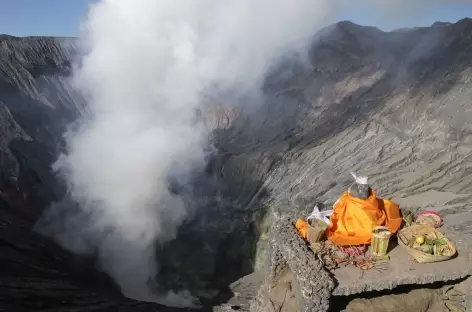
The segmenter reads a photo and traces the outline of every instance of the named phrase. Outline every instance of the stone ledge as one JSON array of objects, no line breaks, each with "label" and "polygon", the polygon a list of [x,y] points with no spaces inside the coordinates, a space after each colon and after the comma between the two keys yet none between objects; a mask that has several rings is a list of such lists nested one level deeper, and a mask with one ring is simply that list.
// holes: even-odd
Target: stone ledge
[{"label": "stone ledge", "polygon": [[[404,248],[397,246],[389,252],[390,260],[386,270],[380,272],[376,270],[362,271],[353,267],[344,267],[334,271],[334,277],[336,285],[333,291],[333,295],[344,296],[361,293],[368,291],[377,291],[395,288],[402,285],[423,284],[429,284],[437,282],[457,280],[472,275],[472,245],[459,235],[460,234],[448,228],[439,229],[449,238],[454,242],[458,251],[457,257],[447,261],[432,263],[426,263],[422,264],[414,262],[413,259]],[[397,241],[395,236],[392,240]]]},{"label": "stone ledge", "polygon": [[[389,252],[390,260],[386,270],[382,271],[373,270],[363,271],[351,266],[340,268],[330,274],[322,265],[295,230],[292,218],[279,218],[273,224],[269,235],[268,250],[269,265],[265,283],[268,288],[264,292],[269,291],[283,270],[288,267],[293,274],[293,279],[297,284],[300,308],[303,312],[327,311],[329,306],[329,297],[334,296],[345,296],[359,294],[370,291],[378,291],[392,289],[403,285],[430,284],[437,282],[458,280],[472,275],[472,245],[465,237],[451,229],[444,227],[440,229],[447,237],[453,241],[457,248],[459,254],[453,259],[441,262],[421,264],[414,262],[413,258],[400,246],[396,246]],[[263,311],[263,302],[258,298],[256,311]],[[396,241],[396,237],[392,239]]]}]

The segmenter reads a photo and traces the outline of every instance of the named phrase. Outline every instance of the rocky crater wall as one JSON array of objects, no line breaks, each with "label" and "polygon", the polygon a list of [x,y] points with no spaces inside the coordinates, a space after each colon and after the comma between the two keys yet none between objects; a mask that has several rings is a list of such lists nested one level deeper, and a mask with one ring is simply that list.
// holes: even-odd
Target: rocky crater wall
[{"label": "rocky crater wall", "polygon": [[[268,262],[274,268],[284,258],[296,280],[295,300],[301,309],[326,308],[329,303],[324,295],[307,300],[311,293],[318,292],[325,281],[311,285],[301,263],[305,261],[313,262],[310,255],[290,252],[301,247],[301,242],[283,236],[291,234],[289,229],[276,222],[274,236],[266,233],[278,217],[267,209],[302,196],[309,206],[316,201],[331,205],[351,183],[350,170],[366,174],[379,195],[394,199],[402,206],[414,209],[427,207],[439,211],[453,228],[469,238],[472,233],[470,207],[472,200],[472,122],[467,116],[472,110],[472,23],[468,18],[453,24],[390,32],[342,21],[325,29],[316,36],[307,63],[295,58],[284,61],[269,74],[265,83],[263,101],[250,111],[228,111],[216,105],[205,117],[214,129],[214,141],[218,152],[208,165],[208,172],[196,178],[195,187],[187,194],[198,194],[193,200],[207,209],[205,214],[196,215],[180,231],[178,241],[167,247],[169,258],[163,261],[168,279],[175,288],[192,288],[211,299],[213,290],[222,292],[223,285],[265,265],[264,254],[279,260]],[[88,274],[73,274],[77,264],[89,261],[71,256],[32,232],[31,227],[47,205],[64,194],[64,189],[49,168],[62,147],[61,136],[66,126],[79,114],[86,114],[83,98],[74,93],[67,79],[73,57],[73,41],[59,38],[19,38],[0,35],[0,155],[2,203],[0,232],[2,265],[1,307],[12,308],[20,299],[25,310],[39,307],[51,311],[75,308],[82,311],[133,306],[137,309],[140,304],[130,303],[119,296],[107,278],[102,276],[80,282],[80,277]],[[92,287],[100,279],[111,294],[105,294]],[[294,208],[290,208],[290,216],[301,216],[307,212]],[[230,263],[237,273],[232,275],[223,268]],[[213,260],[204,263],[192,260],[203,256]],[[73,288],[74,300],[61,289]],[[215,284],[215,277],[227,276]],[[284,243],[274,244],[274,238]]]}]

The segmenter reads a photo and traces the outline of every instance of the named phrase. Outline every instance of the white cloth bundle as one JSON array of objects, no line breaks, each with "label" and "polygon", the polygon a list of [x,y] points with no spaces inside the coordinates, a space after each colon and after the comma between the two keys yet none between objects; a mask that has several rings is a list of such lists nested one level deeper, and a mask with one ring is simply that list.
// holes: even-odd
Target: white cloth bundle
[{"label": "white cloth bundle", "polygon": [[357,184],[366,185],[368,184],[368,177],[366,176],[357,176],[355,173],[351,172],[351,175],[354,177],[355,181]]},{"label": "white cloth bundle", "polygon": [[329,217],[333,212],[333,210],[330,210],[320,211],[318,206],[316,204],[311,214],[307,217],[307,221],[309,221],[311,219],[318,219],[323,221],[327,224],[329,225],[330,223]]}]

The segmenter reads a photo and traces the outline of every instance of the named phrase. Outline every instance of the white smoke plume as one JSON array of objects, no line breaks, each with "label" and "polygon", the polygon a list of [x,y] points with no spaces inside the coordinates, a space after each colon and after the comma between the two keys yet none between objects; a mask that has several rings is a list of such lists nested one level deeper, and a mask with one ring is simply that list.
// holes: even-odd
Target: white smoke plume
[{"label": "white smoke plume", "polygon": [[225,88],[237,88],[248,92],[259,89],[270,60],[287,46],[310,38],[321,27],[334,21],[336,10],[334,2],[313,0],[173,0],[103,0],[91,6],[84,27],[82,41],[86,53],[75,70],[73,80],[75,85],[87,98],[89,115],[83,117],[79,129],[66,133],[67,153],[61,156],[54,167],[66,179],[71,197],[80,207],[75,209],[63,203],[54,205],[44,217],[39,229],[52,235],[65,247],[79,253],[93,252],[98,256],[100,268],[113,277],[125,296],[141,300],[159,302],[170,305],[191,305],[192,300],[175,294],[157,294],[151,283],[158,273],[155,261],[156,244],[163,244],[174,239],[179,226],[186,217],[187,210],[181,199],[168,191],[168,177],[177,175],[180,181],[186,181],[192,171],[204,166],[209,132],[196,117],[205,87],[214,83]]}]

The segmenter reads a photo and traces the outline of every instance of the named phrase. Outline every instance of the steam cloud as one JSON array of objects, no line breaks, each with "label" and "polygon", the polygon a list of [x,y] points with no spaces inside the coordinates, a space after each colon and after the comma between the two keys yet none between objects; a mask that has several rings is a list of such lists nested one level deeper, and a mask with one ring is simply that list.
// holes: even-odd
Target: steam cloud
[{"label": "steam cloud", "polygon": [[64,246],[77,253],[93,253],[97,255],[100,267],[116,281],[125,296],[145,301],[159,302],[170,305],[191,305],[194,301],[184,294],[158,293],[153,285],[158,273],[155,261],[156,244],[163,244],[173,239],[180,224],[186,218],[187,210],[182,200],[168,190],[168,179],[172,176],[185,183],[191,172],[204,166],[209,132],[195,114],[201,103],[203,89],[214,83],[223,88],[234,88],[248,92],[259,89],[270,60],[287,46],[310,38],[321,26],[333,21],[337,7],[329,1],[305,0],[230,0],[171,1],[157,0],[104,0],[90,7],[82,38],[85,54],[74,72],[73,83],[87,98],[89,114],[80,121],[79,127],[66,133],[67,153],[60,156],[53,168],[67,180],[70,198],[80,205],[74,206],[64,201],[53,205],[38,225],[38,230],[54,237]]}]

